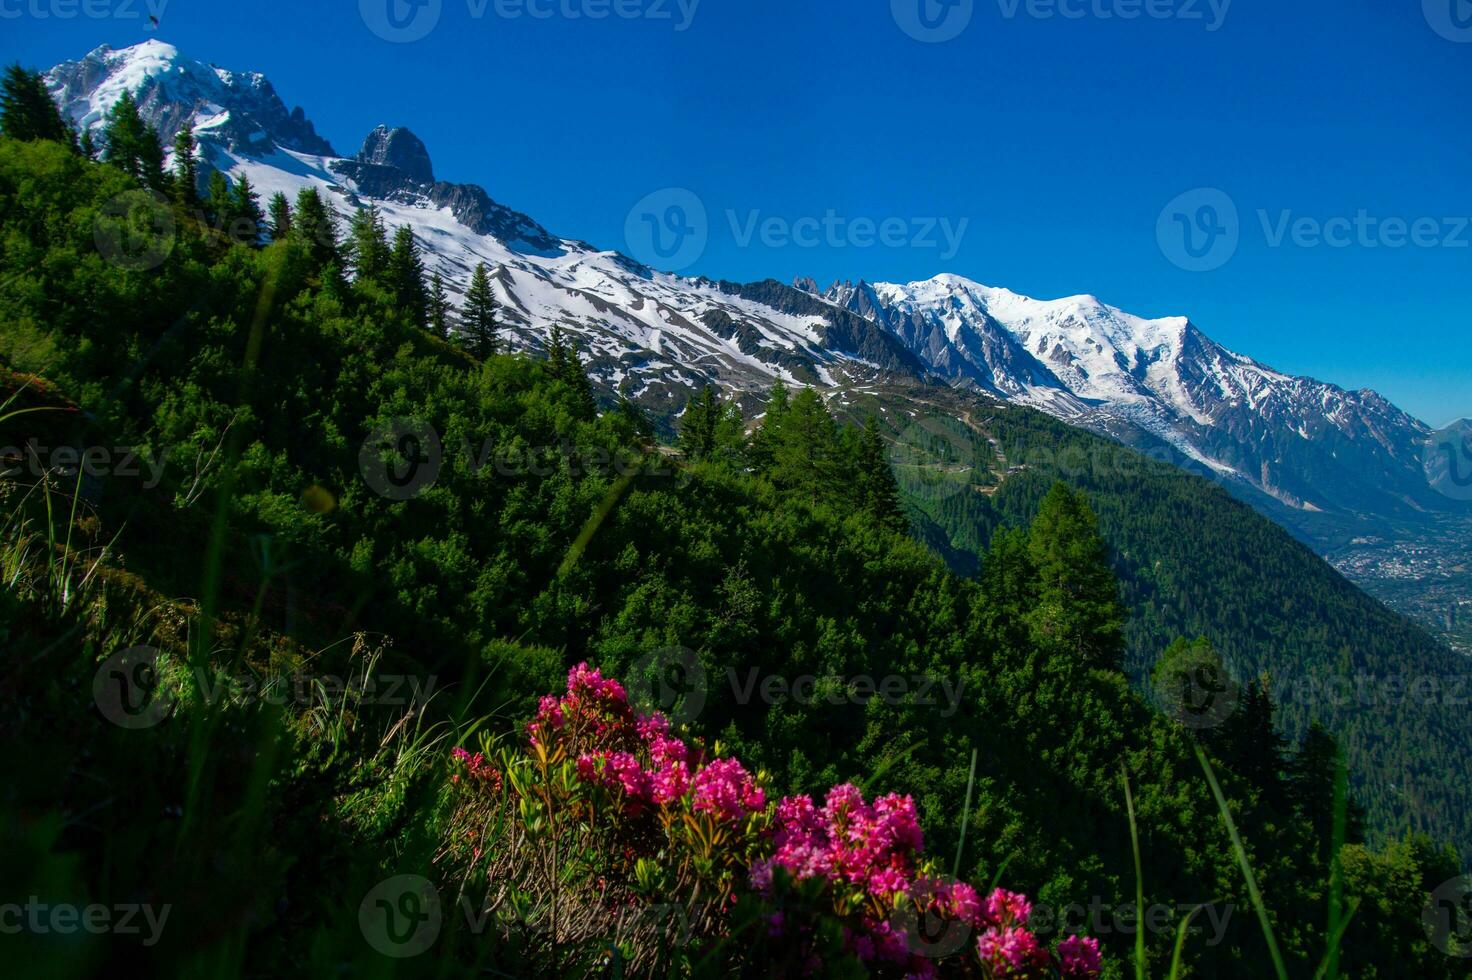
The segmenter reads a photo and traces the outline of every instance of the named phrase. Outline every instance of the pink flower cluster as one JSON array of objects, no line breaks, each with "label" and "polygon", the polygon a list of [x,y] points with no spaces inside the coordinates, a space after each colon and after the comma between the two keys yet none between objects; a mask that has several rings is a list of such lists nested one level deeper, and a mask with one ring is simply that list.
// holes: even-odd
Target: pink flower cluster
[{"label": "pink flower cluster", "polygon": [[641,812],[646,806],[668,806],[687,799],[695,813],[707,813],[724,822],[735,823],[766,808],[765,793],[737,759],[718,759],[704,765],[704,754],[669,733],[669,721],[658,713],[637,715],[628,704],[626,690],[615,680],[603,678],[600,672],[580,663],[569,672],[567,695],[543,698],[529,730],[534,744],[562,739],[575,754],[579,778],[620,791],[630,812]]},{"label": "pink flower cluster", "polygon": [[[493,793],[499,793],[502,787],[502,775],[496,767],[489,763],[483,754],[479,752],[472,754],[463,748],[455,747],[451,754],[453,763],[457,769],[463,769],[465,775],[474,782],[489,786]],[[451,777],[451,783],[461,784],[461,772],[457,771]]]},{"label": "pink flower cluster", "polygon": [[[751,867],[752,887],[769,897],[773,894],[773,872],[779,867],[796,880],[824,879],[859,909],[857,926],[846,930],[850,949],[866,964],[881,962],[901,967],[911,976],[932,977],[938,966],[893,913],[905,905],[916,915],[953,922],[980,936],[975,947],[986,976],[1020,978],[1046,975],[1053,963],[1051,955],[1025,927],[1032,910],[1023,895],[997,889],[983,900],[971,884],[926,876],[918,871],[923,839],[912,797],[889,794],[866,804],[859,789],[849,783],[831,788],[821,809],[807,796],[787,797],[778,804],[774,856]],[[1094,977],[1100,972],[1097,940],[1072,938],[1060,945],[1060,969],[1064,977]],[[779,914],[771,926],[779,935],[786,921]]]}]

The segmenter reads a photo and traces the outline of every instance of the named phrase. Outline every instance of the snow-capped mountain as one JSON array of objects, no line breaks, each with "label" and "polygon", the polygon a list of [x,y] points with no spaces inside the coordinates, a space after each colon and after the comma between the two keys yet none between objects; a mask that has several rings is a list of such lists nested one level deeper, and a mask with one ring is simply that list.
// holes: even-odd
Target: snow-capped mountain
[{"label": "snow-capped mountain", "polygon": [[1146,448],[1168,447],[1287,513],[1403,514],[1439,504],[1419,468],[1426,427],[1370,391],[1350,392],[1311,379],[1289,377],[1215,343],[1185,317],[1145,320],[1083,295],[1044,302],[947,274],[912,284],[839,283],[824,291],[811,282],[734,284],[662,273],[614,251],[558,236],[474,186],[437,180],[428,149],[406,128],[377,127],[354,157],[342,157],[316,133],[300,107],[288,110],[263,75],[228,71],[188,59],[167,43],[151,41],[118,51],[104,46],[47,74],[50,91],[74,124],[100,130],[106,110],[126,91],[134,93],[144,117],[166,141],[192,120],[206,165],[248,178],[262,199],[312,186],[343,216],[372,202],[390,226],[411,225],[424,248],[426,263],[457,293],[478,261],[487,264],[512,342],[537,349],[555,324],[579,341],[600,389],[624,393],[667,417],[678,411],[691,389],[710,382],[757,400],[775,378],[830,388],[888,377],[937,379],[1031,406]]},{"label": "snow-capped mountain", "polygon": [[[1349,391],[1308,378],[1288,376],[1214,342],[1185,317],[1150,319],[1134,316],[1087,295],[1040,301],[951,274],[915,283],[836,283],[821,294],[825,299],[883,325],[939,375],[1042,410],[1063,419],[1126,438],[1131,428],[1155,437],[1217,474],[1239,478],[1289,507],[1307,511],[1346,511],[1384,514],[1439,503],[1421,471],[1422,449],[1430,429],[1371,390]],[[805,279],[798,286],[817,293],[816,285]]]}]

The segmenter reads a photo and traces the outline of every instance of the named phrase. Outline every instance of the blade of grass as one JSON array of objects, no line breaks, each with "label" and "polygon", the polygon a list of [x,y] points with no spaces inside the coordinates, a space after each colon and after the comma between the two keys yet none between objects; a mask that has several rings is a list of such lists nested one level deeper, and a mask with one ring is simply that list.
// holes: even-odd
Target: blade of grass
[{"label": "blade of grass", "polygon": [[1288,975],[1269,919],[1267,910],[1258,887],[1238,831],[1232,818],[1226,801],[1203,749],[1198,743],[1194,748],[1228,831],[1240,867],[1264,935],[1277,977],[1281,980],[1287,980]]},{"label": "blade of grass", "polygon": [[1191,921],[1209,904],[1214,904],[1214,899],[1212,903],[1205,903],[1194,906],[1182,921],[1178,927],[1172,958],[1169,980],[1179,980],[1182,963],[1183,952]]},{"label": "blade of grass", "polygon": [[1144,932],[1140,925],[1140,920],[1144,913],[1143,873],[1136,817],[1127,769],[1121,762],[1121,770],[1131,837],[1136,883],[1136,907],[1135,950],[1134,955],[1136,980],[1146,980],[1146,964]]},{"label": "blade of grass", "polygon": [[955,878],[959,876],[966,838],[970,807],[973,797],[974,783],[978,759],[978,750],[973,748],[965,804],[963,810],[959,843],[951,877]]},{"label": "blade of grass", "polygon": [[1328,937],[1328,945],[1324,958],[1314,975],[1314,980],[1321,980],[1330,976],[1329,970],[1337,971],[1339,950],[1342,939],[1360,903],[1360,898],[1357,896],[1350,899],[1347,908],[1339,920],[1334,930]]}]

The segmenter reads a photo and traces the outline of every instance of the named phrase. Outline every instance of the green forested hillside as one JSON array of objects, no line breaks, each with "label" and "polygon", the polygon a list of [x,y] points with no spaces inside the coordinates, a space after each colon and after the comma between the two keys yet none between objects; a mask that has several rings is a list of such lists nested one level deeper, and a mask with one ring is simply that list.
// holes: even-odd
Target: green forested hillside
[{"label": "green forested hillside", "polygon": [[[970,420],[970,425],[931,425],[943,450],[980,471],[971,483],[988,491],[961,490],[964,479],[909,481],[909,500],[921,532],[958,571],[969,572],[997,528],[1028,523],[1052,482],[1062,479],[1083,491],[1097,513],[1129,606],[1127,673],[1141,683],[1174,637],[1203,635],[1211,639],[1240,685],[1268,674],[1281,727],[1299,739],[1318,719],[1344,742],[1371,831],[1394,838],[1408,829],[1456,842],[1465,853],[1472,848],[1472,801],[1461,775],[1472,763],[1470,665],[1415,624],[1366,595],[1294,538],[1210,481],[1193,476],[1034,411],[929,389],[885,394],[875,405],[914,404],[917,395],[936,412]],[[907,418],[905,426],[891,426],[901,460],[917,446],[916,423]]]},{"label": "green forested hillside", "polygon": [[[575,353],[553,343],[550,360],[494,352],[489,308],[468,351],[439,333],[408,243],[361,217],[342,235],[311,194],[274,213],[274,227],[232,242],[203,220],[252,203],[241,189],[197,206],[167,175],[93,162],[60,142],[0,140],[0,366],[6,370],[4,518],[0,737],[22,747],[1,805],[8,882],[72,900],[170,902],[176,918],[155,947],[114,936],[60,947],[29,936],[17,961],[54,977],[147,968],[162,975],[463,975],[513,967],[513,949],[457,932],[431,957],[397,964],[365,948],[354,913],[373,882],[408,871],[444,881],[443,778],[448,750],[478,729],[519,727],[570,666],[585,659],[637,686],[670,665],[685,671],[680,692],[643,685],[692,732],[739,752],[777,795],[848,781],[915,797],[930,851],[962,878],[1009,882],[1105,945],[1108,977],[1127,973],[1136,914],[1128,783],[1138,826],[1152,974],[1165,975],[1177,926],[1191,904],[1213,902],[1220,926],[1186,937],[1193,976],[1266,975],[1269,949],[1195,751],[1213,758],[1291,976],[1312,976],[1325,950],[1332,868],[1358,908],[1338,965],[1344,976],[1455,975],[1420,925],[1428,889],[1455,873],[1455,861],[1424,836],[1334,842],[1334,742],[1316,730],[1299,751],[1276,741],[1271,703],[1249,688],[1215,729],[1194,731],[1155,711],[1128,684],[1153,635],[1207,633],[1241,670],[1250,623],[1286,644],[1351,642],[1377,628],[1270,528],[1210,488],[1152,473],[1127,480],[1030,468],[1005,478],[992,502],[969,487],[932,511],[955,547],[989,546],[977,577],[962,578],[907,533],[898,490],[915,483],[873,426],[842,425],[813,391],[777,392],[754,433],[714,392],[693,399],[675,447],[656,447],[632,406],[594,407]],[[410,709],[315,688],[305,701],[253,697],[253,678],[400,673],[443,693]],[[117,722],[95,680],[123,649],[157,650],[152,689],[175,709],[138,731]],[[108,253],[144,180],[164,196],[140,213],[173,221],[165,259],[141,268]],[[996,435],[1010,459],[1035,440],[1085,438],[1018,413]],[[1267,553],[1285,568],[1277,588],[1226,567]],[[208,697],[197,672],[226,674],[225,696]],[[77,468],[86,448],[103,450],[107,466]],[[125,451],[143,461],[141,476],[119,465]],[[1121,605],[1110,562],[1125,573]]]}]

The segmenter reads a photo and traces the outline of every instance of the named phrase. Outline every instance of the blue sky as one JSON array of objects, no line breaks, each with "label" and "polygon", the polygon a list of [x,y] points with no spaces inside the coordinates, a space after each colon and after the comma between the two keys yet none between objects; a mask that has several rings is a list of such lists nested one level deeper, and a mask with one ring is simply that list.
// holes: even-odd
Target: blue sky
[{"label": "blue sky", "polygon": [[[1186,314],[1217,340],[1279,368],[1353,387],[1372,387],[1434,425],[1472,414],[1472,137],[1465,100],[1472,91],[1472,4],[1458,0],[951,0],[710,0],[418,0],[431,6],[396,8],[406,31],[429,30],[420,40],[393,44],[386,0],[326,3],[165,1],[158,33],[143,30],[150,0],[0,0],[0,58],[44,68],[106,42],[118,47],[157,35],[196,59],[267,73],[288,104],[300,104],[340,152],[352,152],[376,123],[407,124],[426,141],[441,179],[476,182],[561,235],[625,249],[625,221],[636,202],[667,187],[689,188],[707,210],[708,244],[683,271],[727,279],[912,280],[948,271],[1043,298],[1086,292],[1141,315]],[[890,223],[890,242],[868,244],[861,219]],[[836,231],[789,242],[782,230],[813,231],[826,219]]]}]

